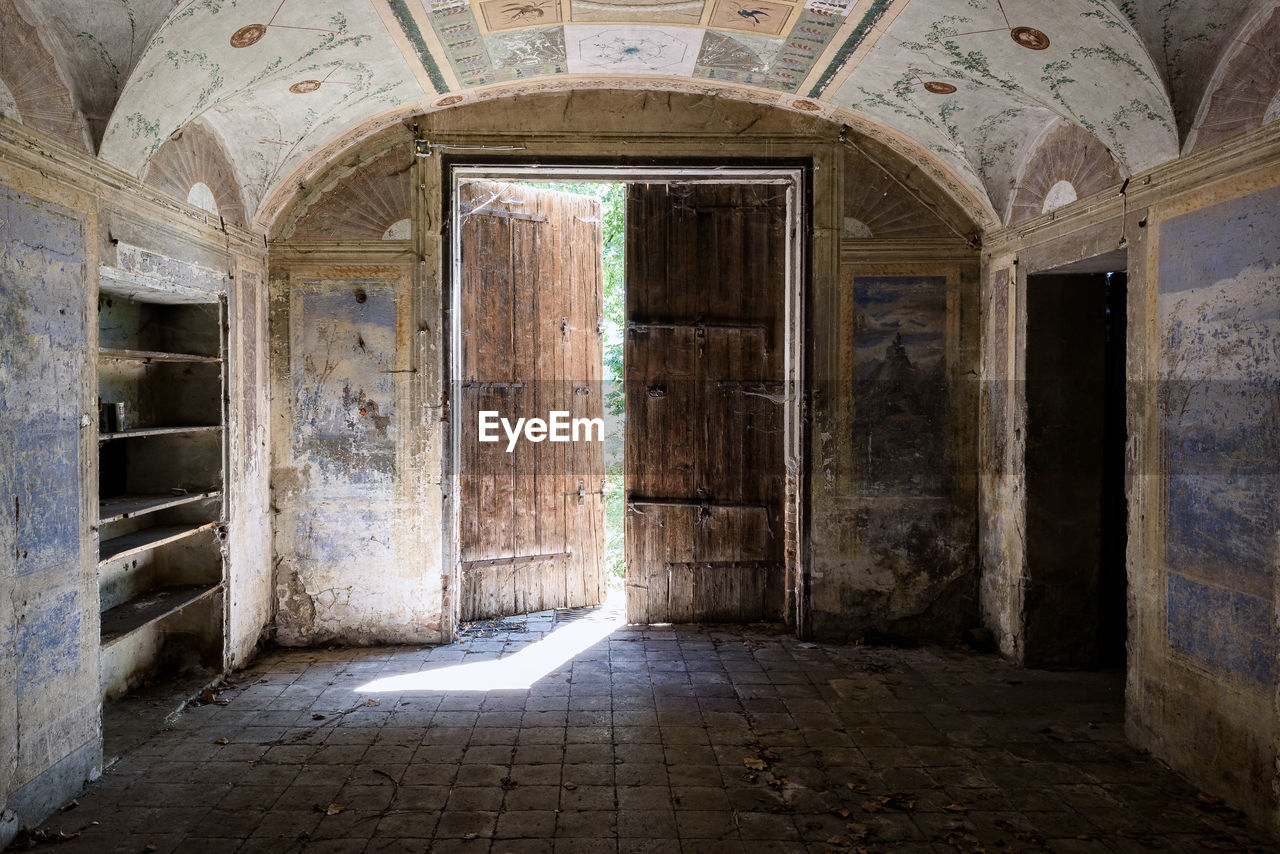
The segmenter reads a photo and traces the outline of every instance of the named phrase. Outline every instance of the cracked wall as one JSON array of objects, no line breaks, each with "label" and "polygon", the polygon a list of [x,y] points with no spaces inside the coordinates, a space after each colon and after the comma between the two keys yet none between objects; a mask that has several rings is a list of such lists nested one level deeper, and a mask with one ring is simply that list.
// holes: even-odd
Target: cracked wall
[{"label": "cracked wall", "polygon": [[410,280],[406,265],[290,267],[278,264],[271,282],[276,394],[276,457],[273,479],[273,509],[277,562],[277,640],[290,646],[336,642],[362,644],[440,641],[441,593],[432,544],[440,534],[424,527],[429,496],[421,495],[430,465],[415,450],[421,437],[409,410],[415,378],[410,366]]}]

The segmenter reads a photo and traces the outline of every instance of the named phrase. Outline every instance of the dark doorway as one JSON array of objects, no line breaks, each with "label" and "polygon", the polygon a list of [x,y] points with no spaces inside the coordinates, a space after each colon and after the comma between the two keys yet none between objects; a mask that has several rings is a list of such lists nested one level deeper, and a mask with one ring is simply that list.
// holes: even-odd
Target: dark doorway
[{"label": "dark doorway", "polygon": [[1127,628],[1125,562],[1127,513],[1124,488],[1126,428],[1125,423],[1125,272],[1070,272],[1029,276],[1027,289],[1026,442],[1028,580],[1025,589],[1026,663],[1033,666],[1089,668],[1123,666]]}]

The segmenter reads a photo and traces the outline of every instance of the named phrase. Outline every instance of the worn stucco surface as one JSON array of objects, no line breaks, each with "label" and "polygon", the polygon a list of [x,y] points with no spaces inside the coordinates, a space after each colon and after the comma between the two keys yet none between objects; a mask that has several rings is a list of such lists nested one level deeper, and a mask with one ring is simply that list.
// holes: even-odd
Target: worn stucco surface
[{"label": "worn stucco surface", "polygon": [[0,559],[0,799],[24,821],[38,818],[66,792],[39,782],[42,773],[75,756],[79,767],[63,769],[74,781],[92,773],[98,762],[98,633],[96,576],[90,559],[89,520],[81,490],[86,460],[81,412],[88,362],[84,271],[90,259],[88,225],[85,214],[8,185],[0,172],[0,219],[8,239],[0,247],[0,326],[3,336],[0,359],[0,498],[4,504],[0,532],[5,552]]},{"label": "worn stucco surface", "polygon": [[[526,156],[625,155],[776,157],[816,156],[813,229],[807,241],[812,267],[805,346],[811,349],[806,392],[812,418],[805,451],[814,474],[805,500],[803,540],[809,578],[806,630],[827,639],[899,634],[952,638],[977,622],[974,412],[978,325],[976,255],[956,235],[972,230],[921,173],[870,141],[860,141],[858,158],[836,143],[841,129],[818,119],[798,119],[780,110],[690,96],[591,92],[538,96],[431,115],[424,136],[462,146],[500,143],[516,112],[527,129],[519,145]],[[435,501],[442,515],[428,520],[423,509],[402,503],[427,466],[406,467],[405,448],[422,441],[437,473],[447,437],[432,398],[401,398],[382,372],[395,361],[388,330],[362,319],[383,280],[360,283],[354,274],[303,262],[310,252],[357,258],[362,253],[384,252],[329,228],[322,243],[282,244],[273,264],[273,368],[276,383],[274,484],[280,637],[290,643],[420,637],[416,622],[431,602],[447,633],[451,625],[448,554],[450,506]],[[421,316],[403,302],[396,315],[411,327],[425,367],[442,370],[447,344],[442,306],[447,304],[437,209],[442,196],[437,158],[424,158],[417,171],[427,203],[417,208],[417,238],[429,262],[422,280]],[[337,187],[359,200],[363,191],[322,175],[300,198],[313,209],[329,202],[317,196]],[[875,434],[874,471],[854,464],[855,431]],[[838,240],[848,211],[876,229],[871,239]],[[886,351],[899,328],[906,333],[906,366],[887,365]],[[892,245],[902,262],[878,265],[857,259]],[[396,413],[385,435],[376,430],[360,395],[377,405],[377,418]],[[352,151],[335,160],[335,174],[347,175],[358,154]],[[945,261],[920,261],[941,240]],[[364,286],[369,302],[357,305],[351,294]],[[916,233],[916,241],[892,241],[900,233]],[[417,524],[421,540],[404,535]],[[882,187],[872,199],[863,185]]]},{"label": "worn stucco surface", "polygon": [[273,559],[270,518],[269,382],[266,355],[268,350],[267,315],[268,302],[265,267],[261,259],[237,256],[228,302],[231,328],[229,371],[230,413],[230,488],[228,558],[228,665],[237,668],[251,659],[274,617]]},{"label": "worn stucco surface", "polygon": [[1277,686],[1276,578],[1280,569],[1280,473],[1277,469],[1280,386],[1280,221],[1280,188],[1239,180],[1232,185],[1204,190],[1159,209],[1147,296],[1156,306],[1148,325],[1156,383],[1153,415],[1160,442],[1141,463],[1160,475],[1161,490],[1146,492],[1143,506],[1153,523],[1144,596],[1137,604],[1147,613],[1140,636],[1143,668],[1131,676],[1130,734],[1205,787],[1225,794],[1257,816],[1277,821]]},{"label": "worn stucco surface", "polygon": [[278,430],[273,481],[278,641],[285,644],[411,642],[440,641],[441,594],[438,563],[440,531],[423,528],[432,515],[417,498],[425,467],[410,455],[412,422],[409,418],[409,294],[407,269],[390,267],[315,271],[310,275],[276,275],[272,299],[276,394],[274,417]]},{"label": "worn stucco surface", "polygon": [[[976,521],[974,502],[976,451],[970,426],[976,407],[976,385],[970,377],[976,356],[976,265],[911,263],[874,267],[850,261],[842,267],[839,297],[843,314],[835,342],[844,356],[835,376],[812,376],[824,408],[814,413],[827,441],[820,461],[825,476],[813,480],[811,617],[814,636],[840,639],[910,637],[952,640],[977,623]],[[856,243],[848,242],[845,253],[860,251]]]}]

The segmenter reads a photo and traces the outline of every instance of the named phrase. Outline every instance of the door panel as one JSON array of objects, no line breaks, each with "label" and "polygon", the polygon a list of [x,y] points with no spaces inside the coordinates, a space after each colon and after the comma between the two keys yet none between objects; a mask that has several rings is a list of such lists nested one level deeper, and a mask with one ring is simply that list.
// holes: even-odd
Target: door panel
[{"label": "door panel", "polygon": [[548,418],[552,411],[570,412],[570,418],[602,418],[602,343],[601,214],[598,200],[551,191],[491,182],[469,182],[460,187],[461,222],[460,335],[459,513],[461,574],[460,619],[474,620],[554,608],[597,604],[604,596],[603,442],[519,442],[511,453],[502,428],[497,442],[479,442],[479,412],[494,410],[514,424],[517,418]]},{"label": "door panel", "polygon": [[632,185],[628,197],[626,378],[627,392],[627,569],[628,619],[637,622],[782,620],[784,578],[783,307],[786,261],[786,199],[782,188],[765,185]]}]

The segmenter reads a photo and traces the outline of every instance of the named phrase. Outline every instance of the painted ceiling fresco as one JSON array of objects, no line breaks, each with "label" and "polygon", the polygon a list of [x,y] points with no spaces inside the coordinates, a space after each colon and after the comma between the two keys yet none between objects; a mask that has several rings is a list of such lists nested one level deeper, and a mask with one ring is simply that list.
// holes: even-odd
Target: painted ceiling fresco
[{"label": "painted ceiling fresco", "polygon": [[[310,157],[345,132],[377,118],[435,109],[524,88],[620,85],[724,93],[808,111],[879,133],[917,156],[932,155],[937,173],[1001,217],[1010,209],[1018,175],[1035,143],[1064,121],[1097,139],[1125,175],[1177,157],[1201,109],[1215,68],[1239,53],[1255,21],[1265,20],[1279,0],[827,0],[10,0],[53,55],[101,158],[141,176],[168,139],[196,120],[223,141],[250,213]],[[0,111],[15,112],[13,86],[0,67]]]}]

